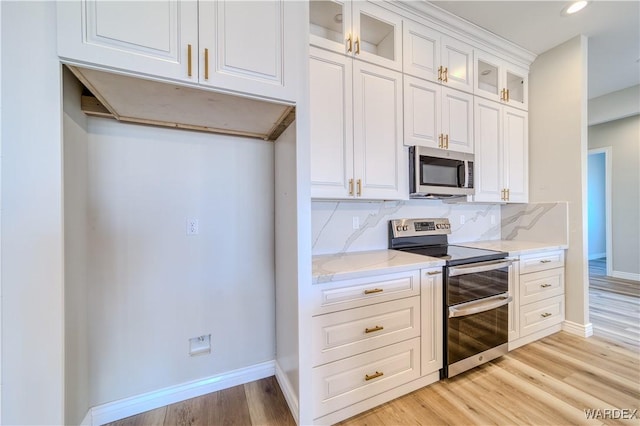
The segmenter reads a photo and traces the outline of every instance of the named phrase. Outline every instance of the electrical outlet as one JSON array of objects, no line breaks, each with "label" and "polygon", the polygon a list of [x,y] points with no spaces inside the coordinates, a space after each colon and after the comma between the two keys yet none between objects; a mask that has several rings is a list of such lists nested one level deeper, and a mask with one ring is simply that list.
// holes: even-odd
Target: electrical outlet
[{"label": "electrical outlet", "polygon": [[191,356],[207,354],[211,353],[211,334],[207,335],[203,335],[189,339],[189,344],[190,348],[189,353]]},{"label": "electrical outlet", "polygon": [[186,234],[189,235],[197,235],[199,232],[199,224],[198,219],[194,218],[188,218],[186,221]]},{"label": "electrical outlet", "polygon": [[353,229],[355,230],[360,229],[359,217],[357,216],[353,216],[352,221],[353,225]]},{"label": "electrical outlet", "polygon": [[465,215],[461,215],[460,218],[460,224],[463,225],[464,225],[466,220]]}]

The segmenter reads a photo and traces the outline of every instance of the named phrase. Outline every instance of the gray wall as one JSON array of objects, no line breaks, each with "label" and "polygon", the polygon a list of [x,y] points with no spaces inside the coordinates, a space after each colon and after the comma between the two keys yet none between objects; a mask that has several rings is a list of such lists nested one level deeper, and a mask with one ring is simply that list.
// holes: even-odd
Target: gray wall
[{"label": "gray wall", "polygon": [[569,205],[569,247],[566,258],[566,320],[586,327],[588,323],[588,284],[586,227],[587,209],[586,195],[587,165],[587,37],[578,36],[538,56],[531,66],[530,73],[529,133],[530,203],[540,203],[554,201],[567,201]]},{"label": "gray wall", "polygon": [[621,278],[640,279],[640,114],[630,117],[621,119],[589,127],[589,148],[612,147],[612,261],[613,275]]}]

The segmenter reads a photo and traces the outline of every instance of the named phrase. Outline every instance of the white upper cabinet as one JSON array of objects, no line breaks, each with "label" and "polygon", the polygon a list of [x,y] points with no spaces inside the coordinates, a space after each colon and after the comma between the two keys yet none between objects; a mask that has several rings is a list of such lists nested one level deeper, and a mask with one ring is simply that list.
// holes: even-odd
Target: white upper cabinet
[{"label": "white upper cabinet", "polygon": [[400,16],[372,3],[363,1],[346,1],[342,2],[329,0],[314,0],[309,2],[310,28],[310,44],[351,56],[358,59],[396,70],[402,70],[402,45],[401,36],[402,20]]},{"label": "white upper cabinet", "polygon": [[448,88],[435,83],[405,75],[404,80],[404,143],[409,146],[416,145],[462,152],[473,153],[474,148],[473,137],[474,128],[473,123],[473,95]]},{"label": "white upper cabinet", "polygon": [[284,100],[294,100],[293,89],[286,79],[284,67],[288,60],[286,45],[287,36],[286,32],[291,20],[297,18],[286,12],[286,0],[240,2],[220,0],[212,1],[178,0],[128,1],[94,0],[58,1],[58,54],[66,61],[74,64],[95,66],[145,76],[210,86],[226,91],[243,93]]},{"label": "white upper cabinet", "polygon": [[371,199],[408,199],[407,158],[402,142],[402,77],[400,73],[360,61],[355,61],[345,56],[313,47],[310,52],[310,78],[311,192],[313,198],[346,199],[354,198]]},{"label": "white upper cabinet", "polygon": [[476,51],[476,56],[474,69],[476,77],[474,85],[474,93],[479,96],[511,106],[526,110],[528,109],[528,71],[487,53],[480,51]]},{"label": "white upper cabinet", "polygon": [[123,71],[132,71],[149,75],[185,81],[197,81],[198,3],[193,1],[138,1],[81,0],[57,2],[58,14],[58,52],[61,57],[74,61],[106,66]]},{"label": "white upper cabinet", "polygon": [[475,163],[474,167],[475,185],[475,194],[472,201],[485,202],[515,202],[524,203],[528,202],[528,116],[527,112],[506,106],[480,98],[476,98],[474,107],[475,121]]},{"label": "white upper cabinet", "polygon": [[403,20],[403,73],[431,81],[437,82],[466,92],[473,93],[473,58],[474,50],[472,46],[443,34],[433,29],[410,20]]}]

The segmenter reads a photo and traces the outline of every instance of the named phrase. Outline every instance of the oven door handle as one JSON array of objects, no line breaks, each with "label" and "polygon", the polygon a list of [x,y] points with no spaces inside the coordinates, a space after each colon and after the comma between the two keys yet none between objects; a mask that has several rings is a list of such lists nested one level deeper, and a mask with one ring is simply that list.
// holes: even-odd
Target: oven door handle
[{"label": "oven door handle", "polygon": [[508,304],[513,300],[513,297],[507,293],[505,293],[494,296],[449,307],[449,318],[463,317],[466,316],[484,312],[498,308]]},{"label": "oven door handle", "polygon": [[493,261],[480,263],[476,263],[466,266],[461,266],[449,267],[448,275],[450,277],[468,274],[483,272],[499,269],[510,266],[514,261],[511,259],[505,259],[507,260]]}]

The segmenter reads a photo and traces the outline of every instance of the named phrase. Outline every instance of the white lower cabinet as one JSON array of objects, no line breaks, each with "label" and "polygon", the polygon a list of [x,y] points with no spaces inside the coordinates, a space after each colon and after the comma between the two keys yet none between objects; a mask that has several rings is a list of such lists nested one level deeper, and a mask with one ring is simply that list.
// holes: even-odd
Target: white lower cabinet
[{"label": "white lower cabinet", "polygon": [[560,330],[564,317],[565,302],[564,297],[564,250],[524,255],[520,256],[519,265],[519,274],[514,285],[517,289],[516,297],[510,313],[509,350],[513,349],[536,340]]},{"label": "white lower cabinet", "polygon": [[313,417],[320,423],[334,423],[438,380],[442,361],[442,267],[431,268],[316,284],[313,289],[312,346],[312,382],[314,398]]}]

